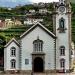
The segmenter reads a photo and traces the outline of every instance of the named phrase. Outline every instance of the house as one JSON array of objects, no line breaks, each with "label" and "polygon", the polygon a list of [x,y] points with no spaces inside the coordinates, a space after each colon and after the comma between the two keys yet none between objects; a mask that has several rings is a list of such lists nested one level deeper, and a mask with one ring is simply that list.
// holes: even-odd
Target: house
[{"label": "house", "polygon": [[19,26],[22,25],[22,22],[17,19],[15,19],[14,22],[14,24]]},{"label": "house", "polygon": [[39,9],[39,13],[43,14],[47,13],[47,9],[43,8],[45,9]]},{"label": "house", "polygon": [[70,2],[67,6],[67,0],[64,3],[63,0],[60,0],[58,4],[59,5],[55,5],[56,7],[54,12],[53,13],[53,32],[52,32],[45,27],[45,26],[38,22],[37,22],[33,25],[26,31],[22,34],[21,35],[19,41],[14,38],[13,38],[5,45],[4,52],[4,71],[7,72],[16,71],[20,71],[22,73],[36,73],[36,72],[40,73],[41,71],[41,73],[56,72],[54,71],[59,72],[70,72],[71,68],[71,60],[70,62],[71,58],[71,11]]},{"label": "house", "polygon": [[23,22],[25,23],[23,24],[30,25],[35,24],[37,22],[43,22],[43,19],[39,19],[33,18],[27,18],[27,20]]},{"label": "house", "polygon": [[5,26],[6,28],[10,28],[10,27],[14,26],[14,21],[11,20],[13,19],[5,19]]},{"label": "house", "polygon": [[0,29],[6,28],[5,27],[5,21],[1,20],[0,21]]},{"label": "house", "polygon": [[29,10],[29,13],[33,14],[34,12],[35,14],[35,10]]}]

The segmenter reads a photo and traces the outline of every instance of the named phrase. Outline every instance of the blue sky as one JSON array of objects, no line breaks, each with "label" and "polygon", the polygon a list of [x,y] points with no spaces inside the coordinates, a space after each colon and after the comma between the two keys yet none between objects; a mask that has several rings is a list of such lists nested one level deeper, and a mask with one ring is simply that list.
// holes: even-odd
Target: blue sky
[{"label": "blue sky", "polygon": [[22,5],[32,3],[44,2],[48,2],[57,1],[59,0],[0,0],[0,6],[5,7],[15,7],[17,5],[21,4]]},{"label": "blue sky", "polygon": [[26,0],[0,0],[0,6],[5,7],[15,7],[17,5],[21,4],[22,5],[30,3],[32,1]]}]

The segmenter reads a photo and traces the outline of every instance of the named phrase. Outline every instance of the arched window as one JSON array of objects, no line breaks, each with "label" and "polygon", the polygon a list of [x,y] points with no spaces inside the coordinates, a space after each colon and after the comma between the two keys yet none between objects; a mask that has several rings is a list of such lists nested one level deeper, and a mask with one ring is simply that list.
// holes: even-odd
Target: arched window
[{"label": "arched window", "polygon": [[73,50],[71,50],[71,55],[73,55]]},{"label": "arched window", "polygon": [[65,19],[63,18],[62,17],[59,21],[59,27],[60,29],[64,29],[65,23]]},{"label": "arched window", "polygon": [[65,67],[65,59],[60,59],[60,67],[63,68]]},{"label": "arched window", "polygon": [[10,51],[11,49],[11,56],[16,56],[16,48],[15,47],[11,47]]},{"label": "arched window", "polygon": [[60,55],[63,56],[65,55],[65,48],[66,47],[62,46],[60,48]]},{"label": "arched window", "polygon": [[16,61],[17,60],[13,59],[11,61],[11,68],[16,68]]},{"label": "arched window", "polygon": [[38,38],[38,39],[33,41],[33,45],[34,51],[38,52],[43,51],[43,41]]}]

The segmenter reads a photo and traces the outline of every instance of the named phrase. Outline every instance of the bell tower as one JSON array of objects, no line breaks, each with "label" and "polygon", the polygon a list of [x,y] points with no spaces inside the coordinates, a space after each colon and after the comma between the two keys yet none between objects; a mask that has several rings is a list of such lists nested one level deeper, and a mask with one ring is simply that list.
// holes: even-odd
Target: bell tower
[{"label": "bell tower", "polygon": [[56,65],[56,70],[64,72],[67,71],[67,72],[70,71],[70,65],[71,67],[70,61],[70,57],[71,43],[71,10],[70,1],[68,0],[59,0],[59,3],[55,4],[55,8],[53,16],[54,32],[57,38],[56,41],[56,54],[55,52],[56,56],[56,63],[55,61]]},{"label": "bell tower", "polygon": [[61,4],[64,4],[65,1],[63,0],[59,0],[60,5]]}]

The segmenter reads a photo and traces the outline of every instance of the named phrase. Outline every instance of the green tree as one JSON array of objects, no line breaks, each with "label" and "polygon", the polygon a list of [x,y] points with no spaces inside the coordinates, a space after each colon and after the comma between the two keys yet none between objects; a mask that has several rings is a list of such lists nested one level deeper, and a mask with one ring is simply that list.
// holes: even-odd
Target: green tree
[{"label": "green tree", "polygon": [[0,56],[4,56],[4,45],[6,44],[6,40],[4,36],[0,35]]}]

